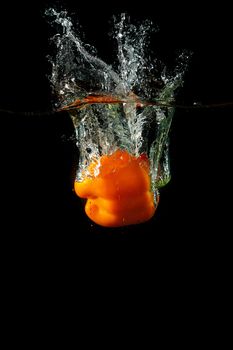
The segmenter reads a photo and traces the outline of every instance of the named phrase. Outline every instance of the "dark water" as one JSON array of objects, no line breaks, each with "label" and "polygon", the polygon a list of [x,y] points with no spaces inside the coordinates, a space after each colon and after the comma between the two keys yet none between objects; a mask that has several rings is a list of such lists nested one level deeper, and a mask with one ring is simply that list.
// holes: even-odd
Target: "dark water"
[{"label": "dark water", "polygon": [[[232,296],[231,282],[232,268],[232,204],[231,164],[232,154],[232,108],[215,110],[176,110],[171,129],[171,182],[161,190],[161,200],[156,214],[150,222],[141,225],[116,229],[105,229],[92,224],[84,213],[80,200],[72,191],[78,157],[75,142],[72,138],[74,130],[70,118],[65,114],[59,115],[26,117],[16,113],[12,115],[0,112],[0,235],[1,313],[8,344],[14,341],[25,344],[30,341],[48,343],[48,337],[55,343],[58,338],[51,330],[59,323],[74,326],[79,318],[88,332],[85,342],[94,336],[93,330],[101,323],[101,335],[104,334],[102,317],[117,334],[111,341],[119,339],[123,329],[130,335],[130,326],[138,326],[150,324],[143,342],[143,349],[150,329],[155,329],[152,316],[162,315],[162,327],[166,331],[165,340],[176,332],[175,339],[186,341],[185,334],[192,341],[200,342],[198,337],[200,333],[208,344],[220,336],[221,348],[229,329],[229,313]],[[137,7],[108,3],[106,11],[96,2],[92,12],[90,2],[81,7],[79,16],[82,20],[86,35],[99,49],[99,55],[108,61],[109,51],[102,33],[107,33],[110,14],[127,10],[140,19],[151,17],[155,23],[157,19],[162,31],[158,39],[154,41],[155,49],[161,57],[168,60],[173,54],[175,47],[191,48],[194,53],[184,86],[177,97],[180,103],[232,101],[232,84],[233,78],[231,44],[232,40],[231,23],[227,18],[232,12],[214,5],[205,12],[202,6],[182,5],[182,13],[178,7],[170,8],[167,2],[155,11],[150,7],[151,1],[143,1],[144,6]],[[40,15],[44,12],[41,0],[40,5],[33,2],[28,6],[21,1],[16,4],[9,3],[1,17],[0,26],[1,45],[0,66],[0,107],[15,110],[41,111],[51,108],[51,93],[47,76],[50,68],[47,63],[49,27]],[[116,314],[121,319],[116,328],[112,321]],[[224,328],[224,337],[219,331]],[[170,321],[170,328],[164,321]]]}]

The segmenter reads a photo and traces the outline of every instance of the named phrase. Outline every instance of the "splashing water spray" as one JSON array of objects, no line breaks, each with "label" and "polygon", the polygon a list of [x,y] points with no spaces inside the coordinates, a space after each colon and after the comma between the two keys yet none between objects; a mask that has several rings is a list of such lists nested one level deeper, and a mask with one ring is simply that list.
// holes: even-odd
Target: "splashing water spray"
[{"label": "splashing water spray", "polygon": [[97,57],[95,49],[89,45],[84,44],[74,30],[71,20],[65,11],[59,13],[50,8],[46,13],[58,28],[58,32],[53,38],[57,48],[55,57],[51,58],[52,68],[51,82],[55,93],[59,101],[56,107],[69,113],[74,124],[79,155],[79,159],[74,186],[75,191],[78,196],[86,199],[85,210],[88,217],[97,224],[108,227],[116,227],[142,223],[153,217],[159,201],[159,189],[170,181],[169,154],[169,132],[174,112],[172,105],[175,90],[182,84],[183,74],[187,65],[187,54],[180,54],[180,65],[169,75],[157,60],[153,60],[146,53],[149,34],[153,28],[149,20],[138,26],[132,25],[123,13],[117,23],[115,19],[115,35],[118,51],[118,66],[114,68]]}]

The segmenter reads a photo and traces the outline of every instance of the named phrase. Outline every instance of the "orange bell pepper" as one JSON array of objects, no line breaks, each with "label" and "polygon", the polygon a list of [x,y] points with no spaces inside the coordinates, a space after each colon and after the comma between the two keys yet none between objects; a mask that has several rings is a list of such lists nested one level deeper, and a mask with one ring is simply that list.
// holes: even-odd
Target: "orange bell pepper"
[{"label": "orange bell pepper", "polygon": [[75,181],[74,187],[77,195],[82,198],[87,198],[85,209],[87,216],[96,223],[102,226],[111,227],[116,227],[141,223],[147,221],[154,215],[156,208],[154,204],[152,192],[150,190],[149,163],[147,155],[142,155],[138,157],[131,156],[127,151],[117,150],[113,154],[101,156],[99,160],[91,163],[88,168],[89,175],[81,182]]}]

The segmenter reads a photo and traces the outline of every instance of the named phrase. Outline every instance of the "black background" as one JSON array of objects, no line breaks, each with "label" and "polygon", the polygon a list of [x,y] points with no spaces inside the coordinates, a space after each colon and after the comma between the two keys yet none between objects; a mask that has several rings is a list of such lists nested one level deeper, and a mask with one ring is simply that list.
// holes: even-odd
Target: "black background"
[{"label": "black background", "polygon": [[[1,112],[1,210],[2,218],[1,225],[2,249],[12,250],[20,256],[26,254],[27,260],[40,255],[52,260],[56,256],[75,259],[83,245],[96,251],[102,247],[105,253],[109,250],[122,254],[122,245],[131,245],[130,251],[142,259],[155,259],[160,265],[178,262],[184,267],[189,260],[190,266],[210,261],[217,265],[220,259],[230,259],[228,253],[231,227],[226,225],[230,210],[227,200],[230,192],[230,158],[226,156],[230,146],[230,131],[232,108],[212,109],[177,109],[171,131],[171,164],[172,180],[161,192],[161,199],[156,215],[147,224],[115,229],[108,229],[97,226],[85,216],[82,203],[72,190],[78,156],[74,140],[72,123],[67,115],[31,116]],[[212,7],[206,10],[197,6],[175,6],[156,4],[155,9],[145,0],[141,6],[97,3],[73,3],[66,1],[63,6],[78,18],[88,41],[96,47],[100,56],[107,61],[112,59],[111,45],[107,33],[111,27],[109,23],[113,14],[118,14],[125,11],[137,20],[152,19],[161,29],[152,42],[153,50],[162,56],[172,55],[176,48],[192,49],[193,55],[183,88],[179,93],[179,101],[184,104],[201,103],[219,103],[233,100],[232,91],[233,72],[231,47],[232,27],[227,8]],[[16,5],[1,5],[1,23],[0,108],[15,111],[46,111],[53,107],[48,77],[50,67],[46,57],[49,53],[49,38],[51,30],[44,16],[44,9],[55,2],[44,2],[28,4],[22,2]],[[59,2],[54,3],[59,10]]]}]

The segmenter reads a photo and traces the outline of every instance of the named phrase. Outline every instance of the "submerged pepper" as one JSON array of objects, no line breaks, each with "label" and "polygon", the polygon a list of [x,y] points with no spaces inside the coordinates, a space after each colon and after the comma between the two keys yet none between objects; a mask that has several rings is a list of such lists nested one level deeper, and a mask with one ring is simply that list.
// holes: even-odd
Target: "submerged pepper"
[{"label": "submerged pepper", "polygon": [[142,155],[138,157],[134,157],[124,150],[116,150],[113,154],[101,156],[99,160],[93,162],[89,165],[88,170],[89,175],[85,177],[82,182],[75,181],[74,189],[77,195],[82,198],[87,198],[85,209],[87,216],[93,221],[101,226],[112,227],[117,227],[141,223],[147,221],[154,215],[156,208],[153,199],[153,194],[150,190],[149,161],[146,155]]}]

